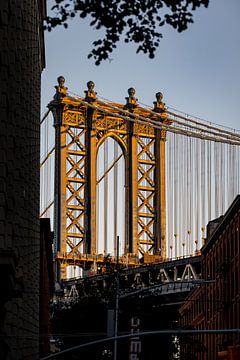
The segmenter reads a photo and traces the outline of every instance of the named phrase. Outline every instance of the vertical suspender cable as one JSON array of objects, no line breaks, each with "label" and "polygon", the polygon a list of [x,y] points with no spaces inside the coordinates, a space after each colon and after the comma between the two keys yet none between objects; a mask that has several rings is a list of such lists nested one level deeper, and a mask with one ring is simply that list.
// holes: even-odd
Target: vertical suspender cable
[{"label": "vertical suspender cable", "polygon": [[189,221],[190,227],[189,225],[189,230],[188,243],[189,241],[188,248],[188,255],[191,255],[193,250],[192,238],[193,234],[193,213],[197,210],[195,209],[194,208],[194,190],[196,185],[194,179],[195,181],[194,176],[195,170],[193,164],[194,155],[193,157],[194,149],[194,142],[192,137],[190,137],[190,155],[189,153],[190,159],[190,182],[189,186],[190,190],[190,216]]},{"label": "vertical suspender cable", "polygon": [[220,180],[219,178],[220,186],[220,191],[219,195],[220,207],[220,214],[223,214],[223,183],[223,144],[219,144],[220,160],[219,164],[220,172]]},{"label": "vertical suspender cable", "polygon": [[[186,254],[184,255],[188,255],[189,251],[189,239],[190,223],[190,217],[191,209],[190,211],[191,205],[191,196],[190,192],[192,191],[187,191],[187,200],[188,198],[187,205],[187,231],[185,235],[186,241],[185,240],[186,245],[185,246],[186,250]],[[190,189],[191,177],[191,166],[190,162],[191,158],[190,156],[191,150],[191,144],[190,139],[191,138],[187,137],[187,167],[188,171],[187,176],[187,189]]]},{"label": "vertical suspender cable", "polygon": [[108,251],[108,224],[107,220],[108,216],[108,174],[107,170],[108,162],[108,138],[106,138],[104,142],[104,175],[105,173],[104,180],[104,254],[106,255]]},{"label": "vertical suspender cable", "polygon": [[233,176],[232,169],[232,147],[230,144],[229,149],[229,155],[230,153],[229,160],[229,176],[228,174],[229,178],[229,205],[231,204],[232,200],[232,174]]},{"label": "vertical suspender cable", "polygon": [[228,145],[228,167],[227,172],[228,176],[227,187],[227,192],[228,196],[227,201],[227,206],[231,205],[230,204],[231,198],[231,174],[230,176],[231,172],[231,147],[232,146]]},{"label": "vertical suspender cable", "polygon": [[230,180],[230,199],[229,203],[231,203],[233,200],[233,165],[232,167],[233,161],[233,146],[230,145],[230,170],[229,174]]},{"label": "vertical suspender cable", "polygon": [[[45,164],[44,169],[44,210],[47,206],[47,164]],[[44,146],[45,144],[44,152],[44,156],[48,155],[47,154],[48,148],[47,128],[47,121],[45,121],[44,124]]]},{"label": "vertical suspender cable", "polygon": [[175,201],[175,193],[174,174],[174,147],[175,143],[174,134],[172,137],[171,157],[171,200],[172,204],[171,209],[171,234],[169,239],[168,246],[169,257],[173,256],[172,255],[171,246],[172,248],[172,242],[174,230],[174,207],[176,206]]},{"label": "vertical suspender cable", "polygon": [[[181,136],[181,150],[182,154],[181,161],[182,175],[180,181],[180,202],[182,205],[183,211],[180,212],[180,228],[178,240],[179,254],[179,256],[182,256],[182,247],[181,245],[183,241],[182,237],[184,226],[184,219],[186,216],[186,207],[185,209],[184,198],[184,189],[185,171],[185,145],[185,137],[183,136]],[[183,212],[185,215],[185,216],[183,216]]]},{"label": "vertical suspender cable", "polygon": [[184,248],[186,243],[188,226],[189,213],[188,208],[188,194],[187,190],[188,180],[188,170],[189,172],[188,165],[188,137],[185,137],[184,142],[185,151],[184,154],[185,154],[184,159],[185,166],[184,179],[184,185],[183,183],[184,191],[184,196],[185,210],[186,208],[185,215],[186,215],[184,218],[182,240],[182,247],[183,257],[185,254],[185,248]]},{"label": "vertical suspender cable", "polygon": [[236,146],[237,158],[237,191],[238,195],[240,191],[240,187],[239,180],[240,180],[239,175],[239,169],[240,171],[239,163],[239,159],[240,161],[239,157],[240,153],[239,155],[240,151],[238,150],[240,150],[238,146]]},{"label": "vertical suspender cable", "polygon": [[212,201],[212,190],[211,192],[212,186],[212,179],[211,172],[212,174],[211,163],[211,158],[212,160],[211,151],[211,143],[212,142],[208,141],[208,150],[207,148],[208,154],[208,200],[208,219],[206,220],[210,221],[212,216],[212,205],[211,207]]},{"label": "vertical suspender cable", "polygon": [[218,214],[221,215],[221,203],[220,199],[221,193],[221,169],[220,165],[221,159],[221,144],[217,144],[217,149],[218,165]]},{"label": "vertical suspender cable", "polygon": [[235,186],[234,187],[235,180],[234,182],[235,176],[235,165],[234,167],[235,161],[235,148],[232,144],[231,148],[232,146],[232,201],[233,201],[235,193],[234,194]]},{"label": "vertical suspender cable", "polygon": [[223,212],[225,212],[226,208],[226,173],[227,175],[226,166],[226,148],[227,148],[226,144],[221,145],[223,146]]},{"label": "vertical suspender cable", "polygon": [[[206,142],[205,140],[201,140],[201,159],[202,157],[201,166],[201,240],[202,242],[203,232],[206,222],[206,203],[207,205],[206,198],[206,178],[207,174],[206,167],[207,162],[206,159]],[[201,245],[202,247],[202,243],[201,241]]]},{"label": "vertical suspender cable", "polygon": [[116,243],[117,241],[117,230],[118,222],[117,224],[118,214],[117,210],[118,202],[118,163],[116,160],[118,156],[118,145],[116,141],[114,141],[114,240],[114,255],[117,256],[117,246],[119,246],[120,245]]},{"label": "vertical suspender cable", "polygon": [[[184,226],[184,222],[186,218],[185,193],[184,194],[185,187],[184,189],[185,179],[185,171],[186,173],[185,164],[185,138],[184,136],[180,136],[181,138],[181,153],[182,151],[181,163],[182,175],[180,179],[180,202],[182,205],[182,209],[184,210],[180,212],[180,229],[178,239],[179,256],[182,256],[182,246],[183,238]],[[185,214],[183,217],[183,213]]]},{"label": "vertical suspender cable", "polygon": [[172,237],[172,241],[175,241],[172,245],[174,250],[174,256],[176,259],[177,255],[177,252],[176,243],[175,239],[178,232],[179,210],[179,168],[178,149],[178,138],[175,133],[174,136],[174,192],[175,196],[174,201],[174,225]]},{"label": "vertical suspender cable", "polygon": [[174,195],[175,191],[174,186],[174,135],[172,136],[171,147],[171,158],[170,167],[171,171],[170,175],[171,185],[171,203],[170,214],[171,224],[170,235],[168,243],[168,251],[170,257],[171,255],[170,246],[172,246],[173,229],[174,223],[174,208],[176,204],[175,205],[174,199]]},{"label": "vertical suspender cable", "polygon": [[[171,236],[171,211],[172,207],[171,196],[172,192],[171,177],[171,157],[172,139],[172,134],[169,134],[168,142],[167,145],[168,145],[167,150],[167,179],[166,183],[168,184],[167,193],[167,211],[168,235],[167,239],[168,243]],[[167,252],[168,250],[168,245],[167,247]]]},{"label": "vertical suspender cable", "polygon": [[201,155],[199,151],[200,142],[198,139],[194,139],[195,147],[195,156],[194,160],[195,176],[196,189],[195,194],[195,206],[196,212],[195,216],[196,226],[193,239],[195,239],[195,243],[196,245],[194,251],[198,249],[199,230],[200,210],[200,182],[201,180],[199,174],[200,174],[201,164]]},{"label": "vertical suspender cable", "polygon": [[182,244],[184,241],[185,230],[186,214],[186,200],[185,191],[186,171],[186,163],[185,158],[186,146],[186,138],[183,136],[181,136],[181,145],[182,155],[181,159],[182,165],[181,187],[181,193],[180,202],[182,205],[183,211],[181,211],[181,215],[180,222],[181,226],[179,236],[178,242],[179,248],[179,256],[183,256],[182,248]]},{"label": "vertical suspender cable", "polygon": [[213,148],[214,164],[213,162],[214,170],[214,198],[215,213],[214,211],[216,218],[218,215],[218,210],[219,212],[217,200],[218,200],[218,166],[217,149],[217,144],[215,143],[213,144]]}]

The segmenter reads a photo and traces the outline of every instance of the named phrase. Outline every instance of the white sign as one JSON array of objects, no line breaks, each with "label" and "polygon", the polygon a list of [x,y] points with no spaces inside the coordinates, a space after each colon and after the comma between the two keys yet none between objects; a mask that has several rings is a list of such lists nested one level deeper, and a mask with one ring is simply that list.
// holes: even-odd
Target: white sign
[{"label": "white sign", "polygon": [[140,359],[141,347],[141,341],[139,336],[138,336],[140,325],[140,319],[136,317],[132,317],[130,321],[130,324],[131,332],[134,336],[130,338],[129,360],[138,360]]}]

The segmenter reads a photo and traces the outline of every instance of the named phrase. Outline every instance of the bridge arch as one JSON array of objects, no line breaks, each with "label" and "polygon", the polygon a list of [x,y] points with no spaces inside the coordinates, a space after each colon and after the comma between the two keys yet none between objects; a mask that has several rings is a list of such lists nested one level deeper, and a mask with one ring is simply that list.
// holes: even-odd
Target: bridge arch
[{"label": "bridge arch", "polygon": [[120,137],[115,135],[113,132],[109,132],[101,138],[98,144],[96,154],[96,238],[96,249],[98,254],[110,255],[116,257],[117,241],[117,236],[119,236],[119,256],[124,255],[126,244],[125,214],[126,202],[126,146]]},{"label": "bridge arch", "polygon": [[111,131],[109,131],[101,137],[97,144],[97,154],[99,149],[99,148],[107,138],[111,138],[115,140],[121,148],[123,153],[124,157],[126,156],[127,148],[126,143],[122,140],[120,136],[118,136],[115,132]]}]

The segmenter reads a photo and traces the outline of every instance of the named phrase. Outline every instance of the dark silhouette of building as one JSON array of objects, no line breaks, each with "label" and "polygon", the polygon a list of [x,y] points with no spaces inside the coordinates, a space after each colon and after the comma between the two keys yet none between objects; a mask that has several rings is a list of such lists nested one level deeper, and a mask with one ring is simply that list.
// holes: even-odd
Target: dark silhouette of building
[{"label": "dark silhouette of building", "polygon": [[40,232],[39,209],[39,168],[40,122],[40,84],[41,72],[44,66],[44,47],[42,27],[42,20],[45,15],[45,0],[1,0],[0,5],[0,278],[1,287],[0,294],[0,359],[37,359],[39,355],[39,287],[40,263]]},{"label": "dark silhouette of building", "polygon": [[40,306],[39,305],[40,313],[40,356],[42,357],[50,354],[50,336],[48,336],[52,333],[51,322],[51,307],[50,309],[51,300],[53,297],[54,286],[53,267],[53,253],[52,249],[53,243],[53,233],[50,228],[50,219],[45,218],[40,220],[40,292],[39,296]]},{"label": "dark silhouette of building", "polygon": [[[221,217],[209,223],[208,226],[206,243],[202,249],[202,277],[206,282],[192,292],[187,299],[185,303],[180,309],[181,325],[186,328],[193,329],[240,329],[240,238],[239,234],[240,230],[240,196],[238,195],[225,214]],[[182,359],[214,360],[218,359],[227,360],[236,360],[240,359],[240,336],[236,334],[223,334],[219,335],[213,334],[196,335],[193,337],[182,338]]]}]

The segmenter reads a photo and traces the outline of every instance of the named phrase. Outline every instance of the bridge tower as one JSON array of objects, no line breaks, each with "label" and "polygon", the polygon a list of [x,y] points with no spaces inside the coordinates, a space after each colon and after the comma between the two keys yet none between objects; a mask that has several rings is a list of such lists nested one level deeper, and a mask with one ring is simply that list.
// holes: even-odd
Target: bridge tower
[{"label": "bridge tower", "polygon": [[[166,206],[165,183],[165,152],[166,130],[157,129],[141,121],[130,121],[137,118],[154,119],[162,123],[169,123],[164,112],[164,106],[161,93],[156,94],[153,111],[140,107],[137,103],[134,88],[129,89],[125,105],[101,101],[97,98],[93,81],[88,82],[84,98],[70,97],[64,84],[65,79],[60,75],[53,101],[48,105],[54,116],[55,136],[55,195],[54,199],[55,207],[54,221],[55,243],[55,258],[58,269],[58,280],[67,278],[66,268],[70,265],[76,265],[84,268],[103,261],[103,256],[97,253],[97,200],[96,195],[97,181],[96,172],[98,148],[109,137],[113,138],[118,144],[123,152],[125,164],[125,207],[123,211],[125,219],[125,253],[121,256],[120,261],[124,262],[127,257],[129,265],[137,265],[140,256],[145,263],[157,256],[164,258],[166,254]],[[116,239],[112,239],[115,243],[116,250]],[[117,258],[115,253],[113,261]]]}]

